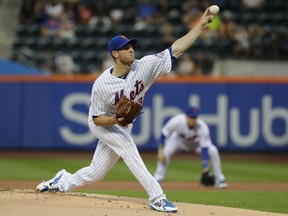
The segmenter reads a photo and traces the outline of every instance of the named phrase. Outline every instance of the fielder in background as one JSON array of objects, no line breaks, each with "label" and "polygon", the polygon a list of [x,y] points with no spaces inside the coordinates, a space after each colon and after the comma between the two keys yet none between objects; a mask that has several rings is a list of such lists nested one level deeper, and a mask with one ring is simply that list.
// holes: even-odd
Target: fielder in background
[{"label": "fielder in background", "polygon": [[[122,35],[118,35],[112,38],[108,44],[108,51],[115,61],[115,65],[105,70],[96,80],[92,88],[88,120],[89,127],[91,131],[99,140],[92,160],[90,166],[85,167],[72,174],[63,169],[56,173],[55,177],[39,184],[35,189],[41,192],[50,191],[54,191],[66,192],[78,187],[94,182],[102,180],[108,171],[113,167],[120,157],[143,187],[149,196],[150,208],[154,210],[166,212],[177,212],[178,210],[174,204],[168,201],[160,185],[147,169],[130,134],[132,127],[131,116],[137,117],[142,106],[145,94],[158,77],[171,71],[173,61],[184,53],[187,49],[191,47],[201,33],[213,19],[213,15],[209,14],[208,9],[206,9],[198,24],[185,35],[177,40],[169,47],[163,51],[152,55],[147,55],[140,59],[135,59],[134,47],[137,43],[136,39],[129,39]],[[137,103],[136,110],[129,105],[127,109],[118,106],[124,101],[128,101],[129,104]]]},{"label": "fielder in background", "polygon": [[[188,107],[185,112],[172,117],[163,127],[161,133],[159,140],[158,153],[158,161],[156,171],[154,175],[155,179],[160,183],[164,180],[171,156],[177,152],[184,151],[193,151],[201,154],[203,173],[199,182],[205,186],[214,186],[217,188],[227,188],[228,185],[222,172],[220,158],[218,150],[212,143],[208,126],[203,120],[198,117],[200,110],[196,107]],[[212,174],[209,168],[209,162],[211,162],[213,172]]]}]

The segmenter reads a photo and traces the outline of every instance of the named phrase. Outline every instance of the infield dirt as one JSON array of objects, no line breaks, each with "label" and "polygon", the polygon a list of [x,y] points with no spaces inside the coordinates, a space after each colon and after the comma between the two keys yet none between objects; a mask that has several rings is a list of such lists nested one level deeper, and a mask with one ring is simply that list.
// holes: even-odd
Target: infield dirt
[{"label": "infield dirt", "polygon": [[[2,216],[51,216],[55,215],[60,216],[133,216],[137,215],[146,216],[163,216],[174,215],[174,213],[167,213],[157,212],[150,209],[148,200],[135,198],[122,197],[103,195],[79,193],[37,193],[30,189],[28,190],[22,190],[17,189],[13,190],[0,190],[0,211]],[[241,216],[245,215],[254,216],[284,216],[284,214],[272,213],[241,209],[206,205],[191,204],[175,202],[179,210],[175,215],[189,216],[193,215],[202,216]]]}]

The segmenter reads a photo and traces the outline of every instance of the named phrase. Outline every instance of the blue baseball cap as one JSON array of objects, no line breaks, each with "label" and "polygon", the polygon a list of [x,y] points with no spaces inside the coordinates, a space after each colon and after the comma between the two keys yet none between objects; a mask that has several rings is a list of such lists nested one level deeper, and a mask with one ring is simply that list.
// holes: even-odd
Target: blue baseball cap
[{"label": "blue baseball cap", "polygon": [[122,48],[123,47],[128,44],[132,44],[133,46],[137,44],[137,39],[133,38],[132,39],[128,39],[126,36],[122,35],[118,35],[116,36],[111,39],[110,40],[108,44],[108,50],[110,54],[111,54],[113,50],[118,50]]},{"label": "blue baseball cap", "polygon": [[200,113],[200,109],[196,107],[192,106],[190,106],[185,110],[185,114],[190,117],[193,118],[193,117],[197,117]]}]

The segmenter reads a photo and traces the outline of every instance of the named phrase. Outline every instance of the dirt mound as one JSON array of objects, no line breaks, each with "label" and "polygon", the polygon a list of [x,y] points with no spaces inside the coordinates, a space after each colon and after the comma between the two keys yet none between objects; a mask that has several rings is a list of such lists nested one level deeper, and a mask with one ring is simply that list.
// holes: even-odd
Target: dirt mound
[{"label": "dirt mound", "polygon": [[[10,216],[40,216],[44,215],[71,216],[78,216],[82,215],[89,216],[95,216],[99,215],[104,216],[128,216],[143,215],[148,216],[173,215],[168,213],[160,213],[149,209],[149,201],[145,199],[113,196],[81,193],[37,193],[30,189],[18,189],[10,190],[0,189],[0,209],[1,215]],[[284,216],[284,214],[271,213],[249,210],[240,209],[206,205],[191,204],[176,202],[176,204],[179,210],[176,215],[182,215],[189,216],[193,215],[214,216],[241,216],[245,215],[254,216]]]},{"label": "dirt mound", "polygon": [[[265,182],[261,183],[251,182],[229,182],[229,191],[283,191],[281,192],[288,191],[288,183],[281,183]],[[128,190],[143,191],[143,189],[139,182],[135,181],[101,181],[93,183],[81,187],[81,190],[96,190],[100,189],[102,190],[123,191]],[[185,182],[172,182],[164,181],[161,186],[166,191],[172,190],[181,191],[188,191],[186,190],[194,191],[198,191],[213,190],[217,191],[218,189],[211,187],[204,187],[197,182],[193,182],[189,181]],[[31,189],[35,187],[41,182],[36,180],[0,180],[0,188],[19,189],[26,189],[30,188]]]}]

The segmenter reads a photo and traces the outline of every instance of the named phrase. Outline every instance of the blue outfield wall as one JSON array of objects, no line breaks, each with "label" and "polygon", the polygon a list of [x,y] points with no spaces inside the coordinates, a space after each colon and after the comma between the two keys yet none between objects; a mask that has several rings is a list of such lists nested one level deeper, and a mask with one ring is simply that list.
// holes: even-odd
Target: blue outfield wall
[{"label": "blue outfield wall", "polygon": [[[218,146],[221,151],[264,152],[270,151],[277,152],[288,152],[288,83],[258,82],[202,82],[192,82],[156,82],[146,94],[143,109],[144,113],[137,118],[133,130],[133,136],[139,150],[147,151],[156,150],[157,146],[157,140],[163,125],[170,117],[181,112],[186,108],[188,104],[199,106],[202,111],[201,118],[209,124],[213,143]],[[0,149],[31,150],[39,149],[48,150],[66,149],[71,150],[94,150],[97,143],[96,138],[91,134],[87,125],[87,116],[91,89],[93,81],[89,82],[45,81],[24,81],[4,82],[0,80],[0,99],[1,103],[0,122]]]}]

